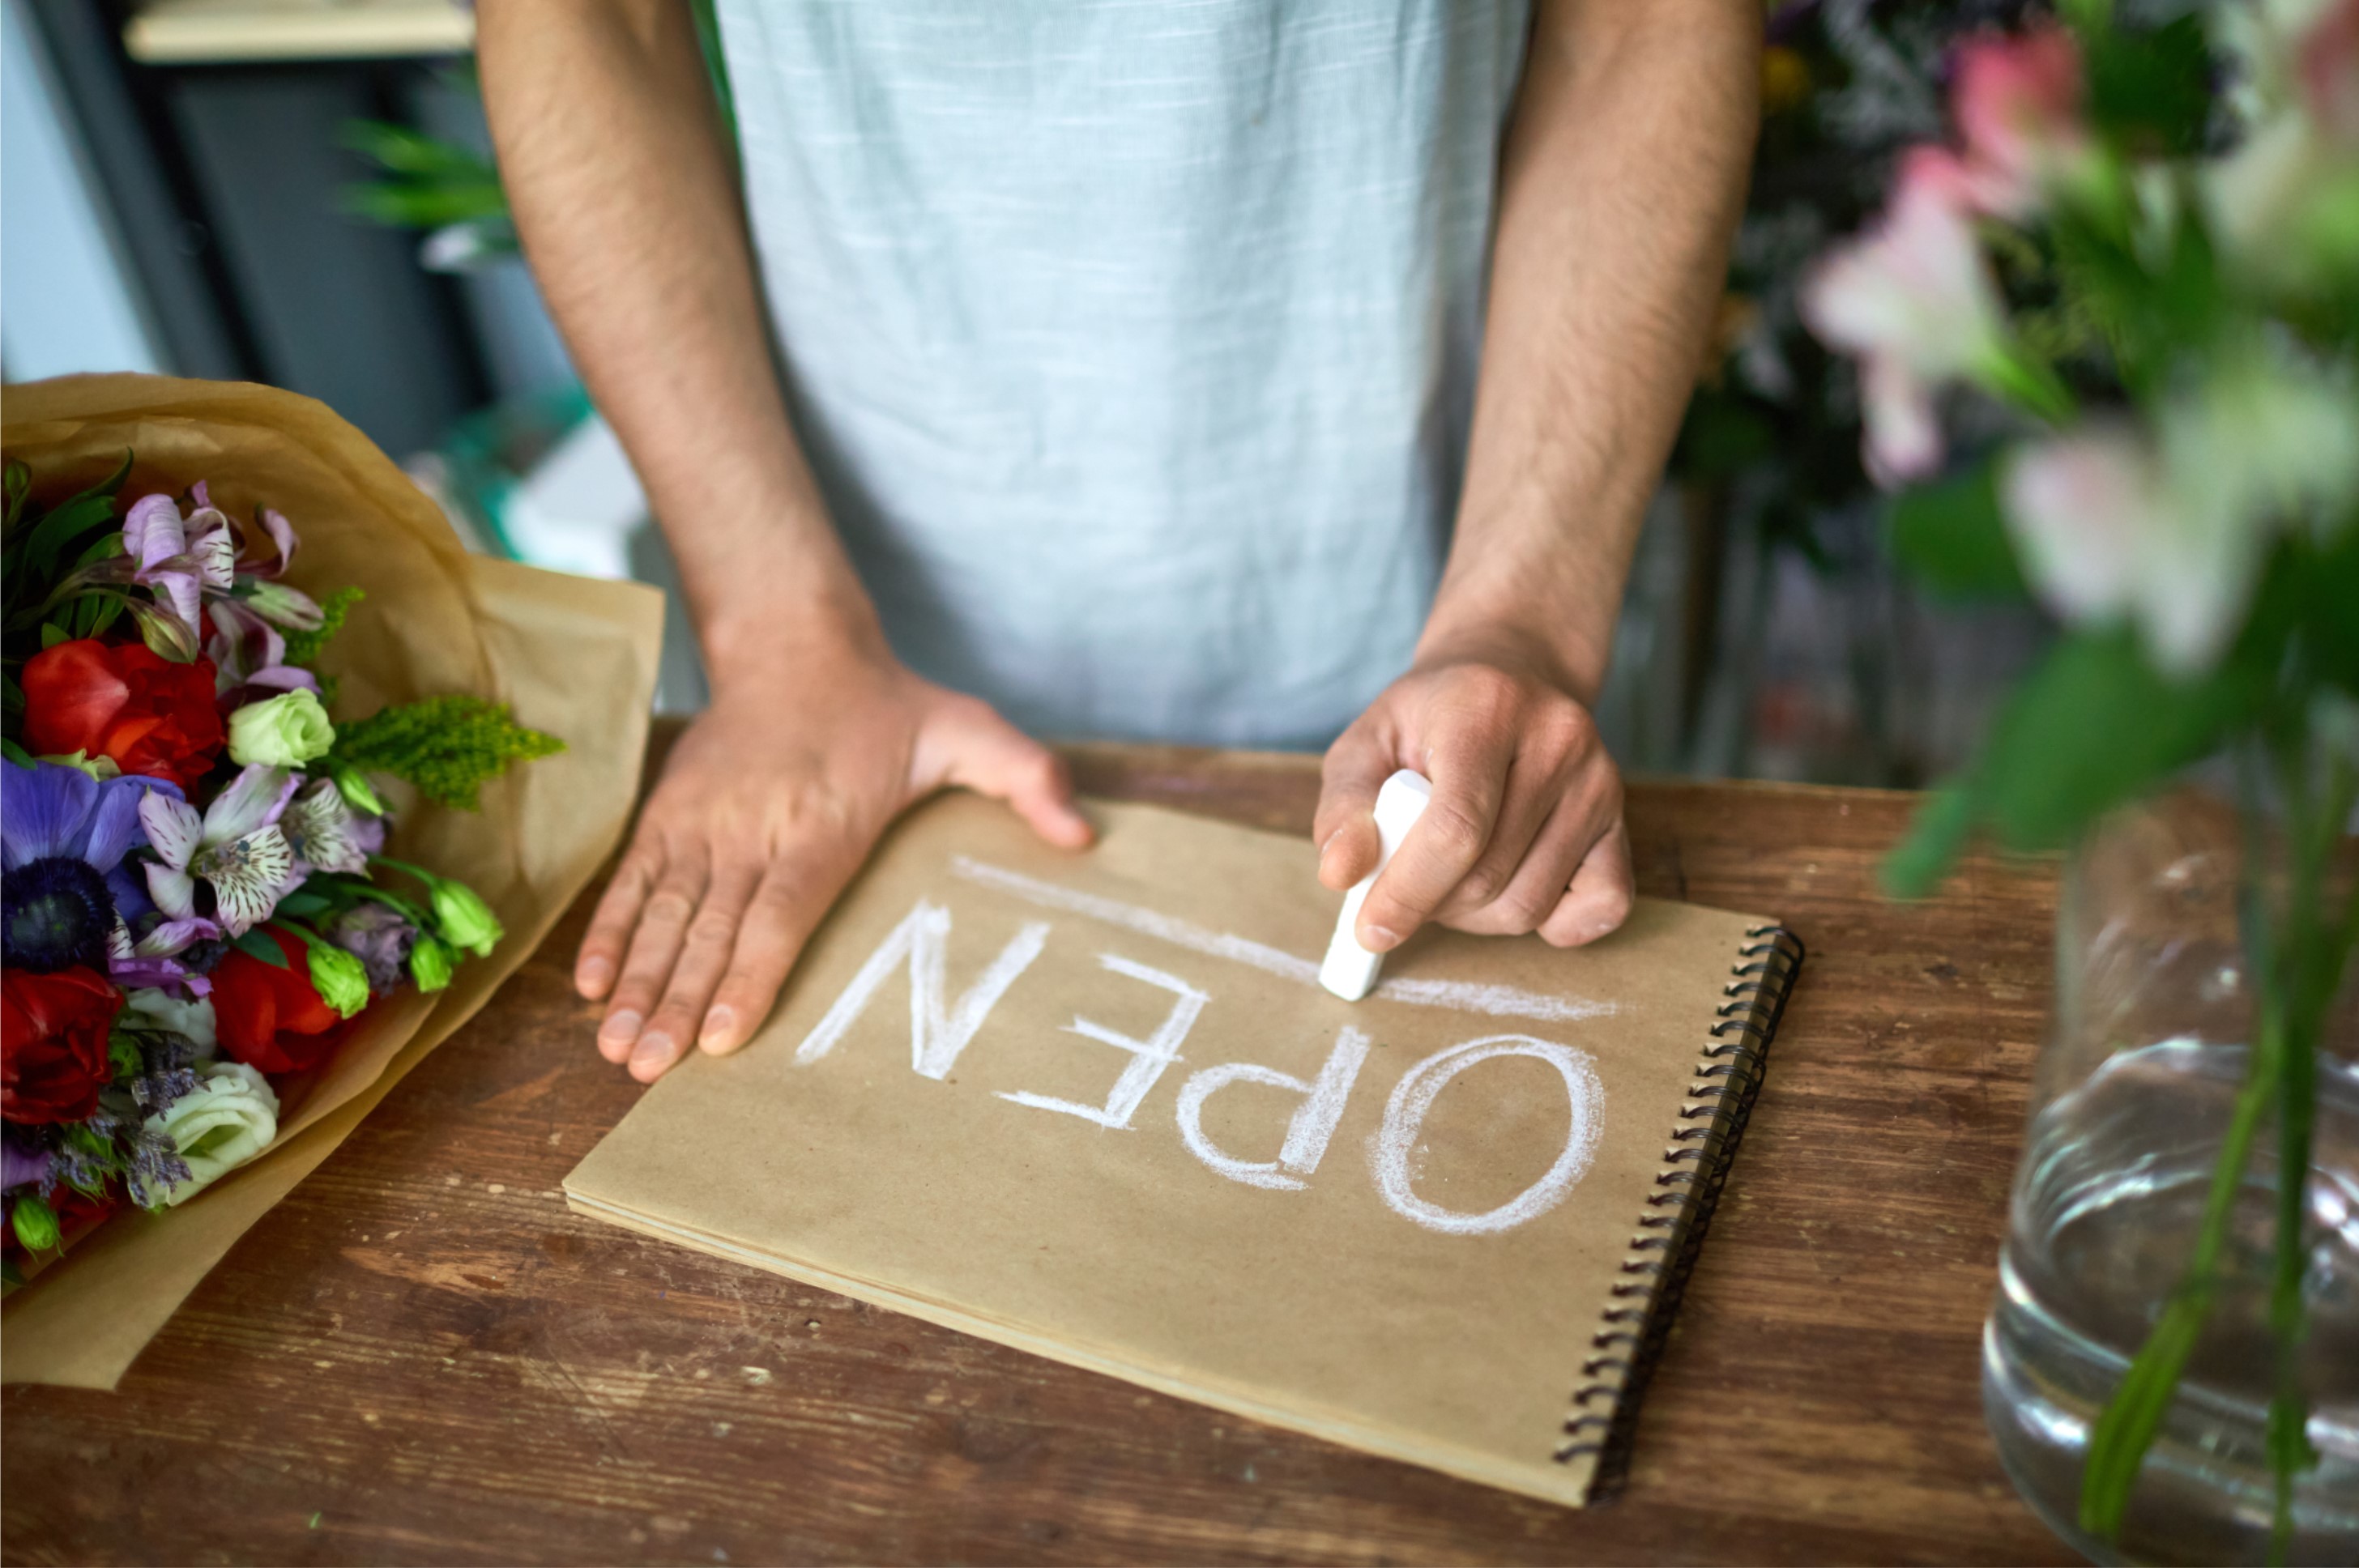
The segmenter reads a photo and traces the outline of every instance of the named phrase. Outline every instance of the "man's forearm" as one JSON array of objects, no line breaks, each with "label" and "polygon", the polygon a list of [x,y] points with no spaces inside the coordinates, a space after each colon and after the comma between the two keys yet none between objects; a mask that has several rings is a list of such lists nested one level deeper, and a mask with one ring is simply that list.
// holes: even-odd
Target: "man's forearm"
[{"label": "man's forearm", "polygon": [[633,459],[676,555],[717,679],[734,660],[792,635],[871,637],[875,616],[838,542],[792,432],[775,377],[737,192],[688,7],[675,0],[482,0],[478,16],[480,68],[505,184],[538,279],[585,382]]},{"label": "man's forearm", "polygon": [[1602,684],[1631,549],[1686,402],[1723,282],[1728,240],[1741,208],[1757,117],[1759,7],[1750,0],[1564,0],[1542,6],[1505,154],[1482,370],[1456,536],[1420,655],[1484,650],[1502,635],[1545,650],[1569,691],[1591,702]]}]

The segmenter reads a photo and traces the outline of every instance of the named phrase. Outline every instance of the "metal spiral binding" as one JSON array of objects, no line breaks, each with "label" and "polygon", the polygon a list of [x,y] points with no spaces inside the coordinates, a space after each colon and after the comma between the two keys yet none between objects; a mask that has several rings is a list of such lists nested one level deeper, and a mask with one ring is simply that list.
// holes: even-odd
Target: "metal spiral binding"
[{"label": "metal spiral binding", "polygon": [[1643,1388],[1659,1358],[1766,1069],[1767,1055],[1805,954],[1804,943],[1785,926],[1770,925],[1747,929],[1699,1057],[1693,1081],[1640,1217],[1599,1331],[1593,1334],[1554,1456],[1560,1464],[1594,1455],[1589,1498],[1596,1501],[1617,1492],[1625,1477]]}]

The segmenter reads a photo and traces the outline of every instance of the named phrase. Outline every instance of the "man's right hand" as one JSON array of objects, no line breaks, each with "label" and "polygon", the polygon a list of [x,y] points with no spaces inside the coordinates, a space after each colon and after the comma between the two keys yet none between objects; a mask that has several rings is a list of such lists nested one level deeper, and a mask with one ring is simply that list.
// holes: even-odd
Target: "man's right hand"
[{"label": "man's right hand", "polygon": [[880,649],[802,648],[737,666],[674,749],[576,958],[575,985],[587,1000],[611,999],[597,1038],[601,1054],[651,1083],[695,1044],[716,1054],[738,1049],[763,1022],[805,941],[899,811],[941,787],[958,785],[1005,800],[1049,843],[1079,849],[1092,839],[1060,760],[984,704],[919,678]]}]

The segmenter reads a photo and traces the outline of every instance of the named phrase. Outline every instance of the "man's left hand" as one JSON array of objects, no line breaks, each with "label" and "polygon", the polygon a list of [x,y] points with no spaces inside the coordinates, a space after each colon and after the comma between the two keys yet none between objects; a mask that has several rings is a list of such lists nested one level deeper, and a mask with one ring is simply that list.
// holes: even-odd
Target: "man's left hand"
[{"label": "man's left hand", "polygon": [[1341,892],[1375,866],[1380,848],[1373,814],[1378,788],[1395,770],[1412,767],[1430,779],[1433,797],[1363,904],[1356,935],[1371,952],[1395,948],[1429,919],[1471,934],[1514,935],[1535,932],[1557,946],[1579,946],[1617,929],[1631,910],[1634,882],[1619,773],[1603,748],[1588,708],[1545,658],[1489,648],[1477,653],[1430,654],[1386,690],[1327,752],[1314,833],[1322,883]]}]

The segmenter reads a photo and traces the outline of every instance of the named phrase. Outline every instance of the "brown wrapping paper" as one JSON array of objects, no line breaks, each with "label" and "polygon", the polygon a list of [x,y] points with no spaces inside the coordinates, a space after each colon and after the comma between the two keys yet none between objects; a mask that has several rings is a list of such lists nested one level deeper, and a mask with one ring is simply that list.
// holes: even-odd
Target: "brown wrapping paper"
[{"label": "brown wrapping paper", "polygon": [[398,816],[387,852],[463,879],[491,903],[508,932],[491,957],[465,962],[439,996],[405,992],[375,1003],[330,1065],[282,1087],[283,1120],[271,1150],[179,1208],[160,1215],[121,1212],[10,1295],[0,1312],[0,1378],[109,1389],[200,1280],[259,1217],[321,1162],[408,1069],[468,1019],[529,954],[611,851],[631,812],[643,754],[660,636],[662,596],[647,587],[576,579],[466,554],[435,504],[360,433],[314,400],[262,386],[125,375],[68,378],[5,389],[5,453],[32,466],[40,494],[55,497],[105,477],[130,448],[136,459],[124,498],[207,481],[214,503],[245,520],[265,502],[289,517],[301,540],[288,579],[316,595],[350,583],[366,593],[320,663],[342,682],[332,716],[357,719],[385,704],[460,690],[510,703],[519,720],[563,738],[566,752],[516,767],[484,789],[480,813],[443,810],[389,791]]},{"label": "brown wrapping paper", "polygon": [[[995,805],[951,795],[905,819],[815,937],[769,1025],[737,1056],[692,1059],[658,1084],[566,1181],[574,1206],[625,1226],[1169,1392],[1563,1503],[1587,1500],[1598,1455],[1564,1433],[1571,1416],[1610,1417],[1624,1389],[1593,1337],[1644,1314],[1718,1105],[1693,1093],[1751,918],[1643,900],[1622,932],[1581,952],[1430,930],[1393,957],[1374,997],[1346,1004],[1315,984],[1338,901],[1318,885],[1310,844],[1144,807],[1092,803],[1103,838],[1082,856],[1048,849]],[[1613,1395],[1574,1409],[1582,1382]]]}]

